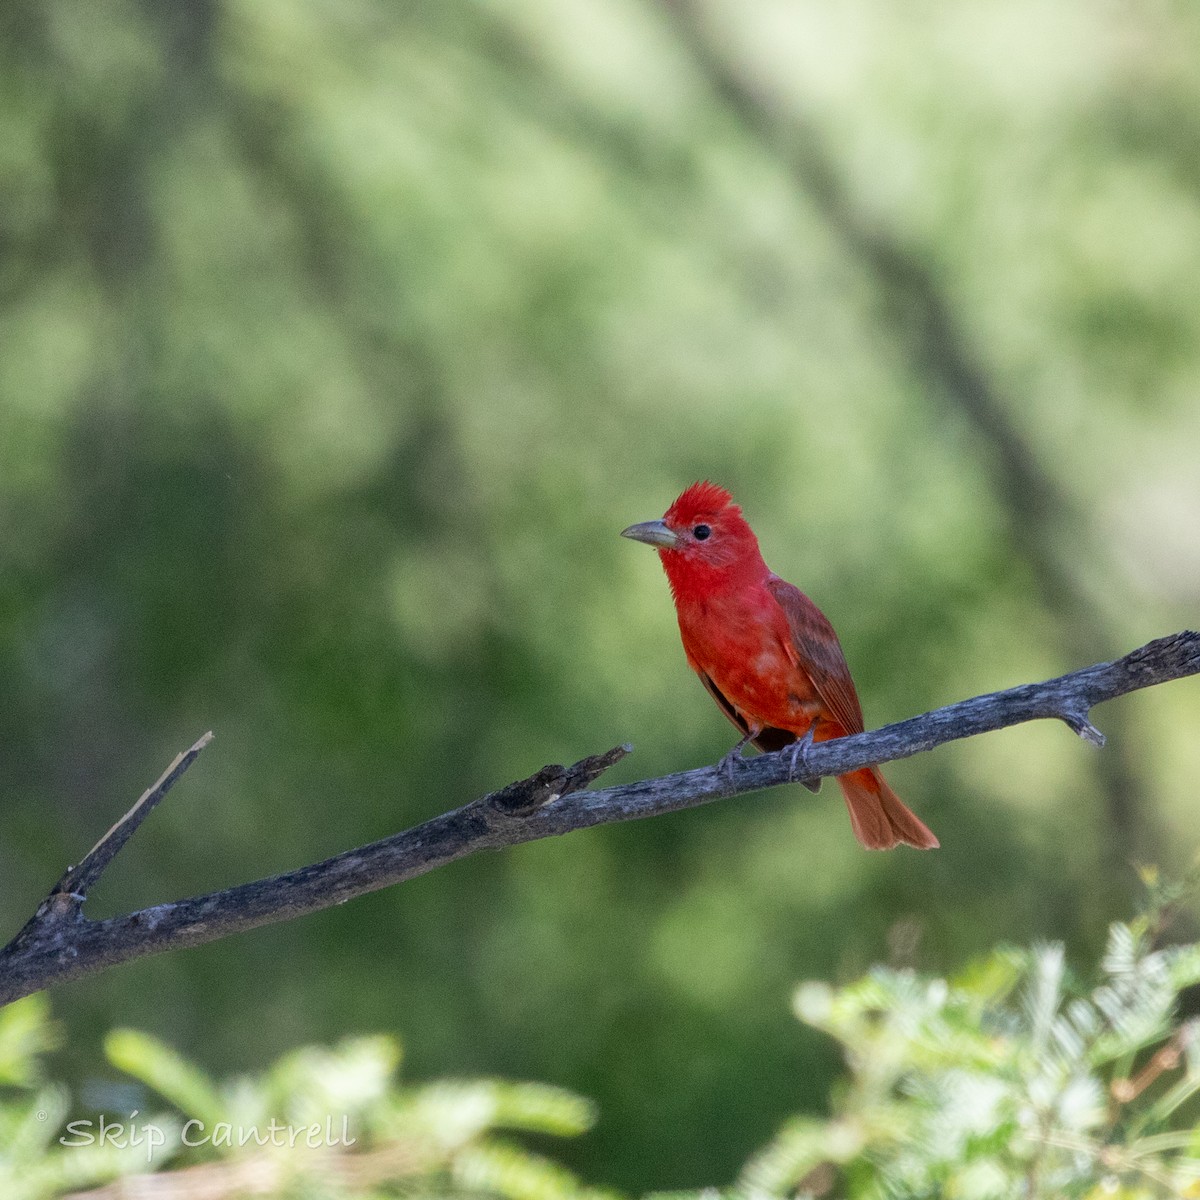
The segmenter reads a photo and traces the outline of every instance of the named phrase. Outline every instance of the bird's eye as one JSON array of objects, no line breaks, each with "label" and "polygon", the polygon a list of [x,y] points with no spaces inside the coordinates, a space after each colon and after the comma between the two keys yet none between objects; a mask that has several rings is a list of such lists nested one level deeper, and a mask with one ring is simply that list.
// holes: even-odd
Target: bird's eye
[{"label": "bird's eye", "polygon": [[703,524],[697,524],[692,531],[694,537],[698,540],[704,540],[708,538],[712,532],[710,526]]}]

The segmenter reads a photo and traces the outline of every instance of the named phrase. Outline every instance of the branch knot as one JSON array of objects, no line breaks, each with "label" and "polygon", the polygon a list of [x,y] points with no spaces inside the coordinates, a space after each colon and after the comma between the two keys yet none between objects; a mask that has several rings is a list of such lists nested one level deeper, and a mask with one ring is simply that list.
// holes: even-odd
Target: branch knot
[{"label": "branch knot", "polygon": [[527,779],[509,784],[484,798],[484,803],[505,816],[525,816],[573,792],[582,790],[632,750],[632,745],[624,744],[602,753],[586,757],[568,767],[557,764],[546,765]]}]

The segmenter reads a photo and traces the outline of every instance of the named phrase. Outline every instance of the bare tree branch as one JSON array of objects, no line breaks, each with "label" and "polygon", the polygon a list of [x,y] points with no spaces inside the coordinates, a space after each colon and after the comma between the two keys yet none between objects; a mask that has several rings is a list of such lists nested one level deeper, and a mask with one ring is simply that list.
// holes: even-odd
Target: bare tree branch
[{"label": "bare tree branch", "polygon": [[732,774],[712,766],[598,791],[583,790],[631,750],[625,745],[568,766],[546,766],[532,776],[401,833],[296,870],[216,892],[97,921],[83,917],[80,887],[89,885],[207,742],[207,735],[181,757],[77,867],[67,872],[14,940],[0,952],[0,1004],[138,957],[211,941],[242,931],[316,911],[419,875],[480,850],[494,850],[605,823],[650,817],[804,778],[840,775],[866,765],[912,756],[946,742],[1037,719],[1057,718],[1094,745],[1105,741],[1088,717],[1093,706],[1141,688],[1200,673],[1200,633],[1186,631],[1154,641],[1114,662],[1100,664],[1053,679],[976,697],[871,732],[811,745],[794,777],[790,748],[736,764]]}]

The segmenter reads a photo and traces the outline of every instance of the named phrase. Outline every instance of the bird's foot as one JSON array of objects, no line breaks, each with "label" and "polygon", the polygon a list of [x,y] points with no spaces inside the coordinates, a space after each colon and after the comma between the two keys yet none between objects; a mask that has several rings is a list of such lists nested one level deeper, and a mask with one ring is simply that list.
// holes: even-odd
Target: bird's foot
[{"label": "bird's foot", "polygon": [[811,727],[806,733],[792,745],[789,754],[789,781],[797,781],[813,793],[819,791],[821,784],[821,777],[811,775],[806,756],[813,743],[813,731]]},{"label": "bird's foot", "polygon": [[717,769],[727,775],[728,779],[732,783],[734,779],[736,765],[741,759],[744,748],[753,737],[753,733],[749,733],[738,741],[718,762]]}]

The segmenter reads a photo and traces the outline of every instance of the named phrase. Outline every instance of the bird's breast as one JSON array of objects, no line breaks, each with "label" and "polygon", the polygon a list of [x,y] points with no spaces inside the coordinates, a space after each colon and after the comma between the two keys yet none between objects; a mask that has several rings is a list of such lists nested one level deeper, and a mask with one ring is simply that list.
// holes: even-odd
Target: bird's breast
[{"label": "bird's breast", "polygon": [[769,592],[763,602],[753,596],[712,596],[678,609],[681,635],[689,660],[712,679],[718,689],[750,723],[804,731],[812,720],[814,692],[808,677],[795,666],[785,647],[786,624]]}]

